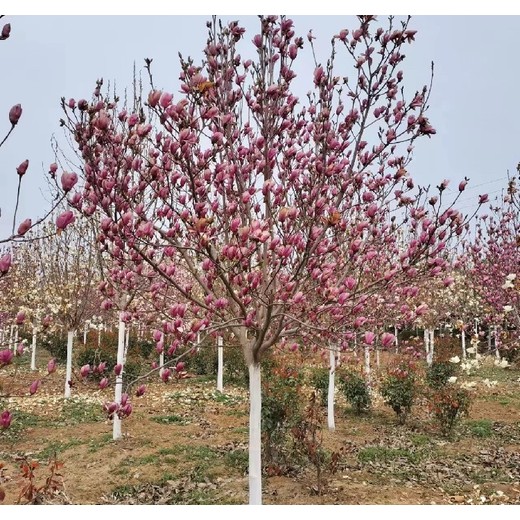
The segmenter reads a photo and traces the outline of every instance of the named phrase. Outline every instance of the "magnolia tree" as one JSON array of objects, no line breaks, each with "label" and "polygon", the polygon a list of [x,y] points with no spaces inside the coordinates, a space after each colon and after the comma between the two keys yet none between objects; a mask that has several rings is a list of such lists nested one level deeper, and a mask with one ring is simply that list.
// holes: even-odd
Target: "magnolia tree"
[{"label": "magnolia tree", "polygon": [[[113,243],[113,253],[137,258],[153,268],[175,293],[179,302],[168,309],[171,334],[184,343],[195,342],[198,333],[232,332],[242,347],[250,378],[249,503],[261,504],[261,401],[260,370],[262,359],[272,347],[302,341],[320,345],[342,344],[365,323],[372,294],[394,290],[405,275],[410,286],[420,273],[438,277],[447,265],[442,253],[449,236],[463,233],[466,221],[453,207],[446,213],[430,210],[423,191],[417,189],[406,171],[416,139],[436,133],[426,117],[429,86],[405,97],[403,81],[404,48],[414,40],[415,32],[408,28],[409,19],[377,28],[375,16],[359,16],[359,26],[352,31],[342,30],[333,37],[330,57],[325,64],[316,63],[310,78],[301,78],[310,92],[306,100],[298,97],[295,67],[305,46],[314,46],[312,32],[306,41],[295,33],[293,22],[285,17],[261,16],[259,33],[246,40],[245,31],[235,21],[225,26],[215,19],[207,25],[209,34],[202,63],[181,59],[181,94],[177,96],[156,87],[150,70],[151,90],[146,102],[129,111],[116,99],[104,98],[99,82],[92,101],[63,100],[65,116],[62,122],[75,141],[82,160],[81,179],[68,201],[86,217],[102,212],[108,230],[100,227],[98,240]],[[412,236],[404,248],[397,241],[399,228]],[[190,274],[188,279],[177,277],[178,269]],[[353,66],[345,68],[345,57]]]},{"label": "magnolia tree", "polygon": [[[62,220],[64,212],[57,217],[58,232],[44,240],[37,241],[32,244],[32,253],[37,260],[38,270],[36,274],[41,290],[45,295],[49,310],[53,317],[55,322],[60,324],[67,332],[67,357],[64,396],[67,398],[71,396],[72,378],[72,364],[73,342],[76,331],[80,329],[85,321],[93,315],[99,305],[96,301],[96,286],[99,282],[99,273],[97,265],[93,236],[89,234],[89,227],[86,222],[74,218],[72,214],[68,215],[66,226]],[[54,228],[49,223],[43,228]]]},{"label": "magnolia tree", "polygon": [[520,206],[517,189],[517,178],[510,178],[506,191],[496,203],[490,205],[490,213],[482,216],[477,223],[474,241],[468,249],[468,256],[475,287],[486,307],[486,320],[490,329],[495,328],[495,348],[496,356],[500,358],[500,349],[499,344],[500,332],[496,329],[505,328],[512,324],[518,332],[520,325],[520,292],[518,288],[518,283],[520,260],[520,221],[519,214]]}]

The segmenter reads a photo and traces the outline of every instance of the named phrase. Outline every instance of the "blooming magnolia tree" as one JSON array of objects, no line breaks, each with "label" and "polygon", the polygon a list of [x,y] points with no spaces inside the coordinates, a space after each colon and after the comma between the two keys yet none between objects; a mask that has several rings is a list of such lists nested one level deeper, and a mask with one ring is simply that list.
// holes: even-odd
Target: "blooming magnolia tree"
[{"label": "blooming magnolia tree", "polygon": [[[475,239],[468,249],[469,260],[471,264],[472,275],[476,289],[485,304],[486,317],[489,327],[507,327],[510,323],[518,331],[520,327],[520,292],[518,288],[518,281],[520,274],[520,220],[519,216],[520,206],[518,195],[517,178],[511,178],[508,183],[506,191],[496,203],[490,205],[490,213],[482,216],[477,223]],[[496,355],[500,357],[499,342],[500,334],[495,331]]]},{"label": "blooming magnolia tree", "polygon": [[[129,110],[116,99],[104,98],[99,82],[92,101],[63,100],[64,124],[75,141],[83,163],[80,181],[69,199],[72,206],[88,217],[102,211],[105,222],[98,231],[100,241],[113,243],[113,253],[130,257],[153,268],[177,295],[179,303],[168,308],[171,332],[180,342],[195,342],[198,332],[232,331],[242,347],[250,376],[250,504],[261,503],[260,413],[261,409],[260,365],[265,353],[274,346],[299,341],[321,345],[344,341],[364,324],[372,295],[382,291],[392,292],[405,275],[410,286],[417,275],[440,276],[447,265],[441,254],[450,236],[464,232],[465,218],[452,208],[446,213],[430,210],[426,203],[427,192],[417,190],[407,172],[415,139],[435,134],[427,118],[428,86],[405,98],[403,83],[404,48],[414,40],[415,32],[408,28],[409,19],[396,23],[391,17],[386,28],[375,28],[376,17],[362,15],[355,31],[342,30],[333,38],[330,57],[325,65],[316,62],[307,99],[297,97],[295,65],[305,46],[314,46],[312,32],[304,39],[296,35],[292,21],[285,17],[261,16],[259,33],[252,37],[253,47],[248,46],[243,30],[236,21],[224,26],[216,18],[208,24],[208,39],[201,65],[181,58],[181,95],[157,89],[150,71],[152,89],[146,101]],[[404,248],[396,242],[399,229],[406,230],[411,238]],[[176,276],[179,269],[190,275],[188,279]],[[345,57],[354,67],[345,69]]]}]

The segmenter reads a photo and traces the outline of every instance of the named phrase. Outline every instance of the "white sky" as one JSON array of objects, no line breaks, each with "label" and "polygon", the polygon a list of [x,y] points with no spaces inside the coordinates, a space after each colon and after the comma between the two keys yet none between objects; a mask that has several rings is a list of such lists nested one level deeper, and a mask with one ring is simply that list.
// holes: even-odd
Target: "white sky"
[{"label": "white sky", "polygon": [[[15,168],[26,158],[30,160],[30,166],[24,180],[17,222],[41,215],[47,206],[41,191],[46,189],[44,180],[49,164],[55,159],[49,141],[53,133],[63,143],[63,133],[59,127],[60,109],[59,104],[61,96],[89,99],[96,79],[100,77],[117,85],[119,90],[131,85],[133,64],[142,71],[145,57],[153,58],[156,85],[175,93],[179,69],[177,53],[199,59],[206,39],[205,22],[210,15],[175,14],[171,7],[167,14],[140,16],[74,16],[74,13],[118,13],[121,4],[128,15],[142,12],[142,2],[101,2],[97,0],[88,3],[74,2],[13,2],[10,10],[9,1],[3,11],[22,14],[8,15],[0,21],[0,27],[9,22],[12,26],[11,37],[0,43],[0,140],[9,128],[7,113],[13,104],[22,103],[23,115],[13,135],[0,150],[0,238],[10,233],[17,178]],[[420,14],[411,2],[393,2],[395,13],[415,13],[409,26],[418,30],[415,43],[409,46],[403,66],[407,91],[411,94],[428,82],[431,61],[435,62],[435,75],[429,115],[438,135],[419,141],[409,171],[419,184],[437,184],[444,178],[453,180],[450,186],[455,193],[459,180],[466,176],[471,179],[460,208],[470,212],[479,194],[489,192],[492,198],[504,185],[507,171],[514,173],[520,158],[520,104],[516,98],[520,83],[520,68],[516,60],[520,31],[520,16],[450,14],[431,16],[442,12],[429,7],[428,14]],[[331,37],[341,29],[355,27],[355,18],[345,15],[300,15],[290,15],[295,22],[295,31],[303,36],[312,28],[317,49],[325,60]],[[248,31],[246,41],[250,41],[258,29],[254,5],[247,8],[240,2],[222,2],[228,14],[220,15],[224,21],[238,18]],[[388,12],[387,2],[363,2],[363,12]],[[308,47],[299,75],[312,77],[313,67]],[[147,13],[161,13],[170,2],[146,1]],[[508,3],[493,2],[494,12],[512,12]],[[320,13],[335,13],[332,3],[319,2]],[[263,2],[262,12],[275,11],[278,3]],[[204,12],[212,12],[212,4],[198,2]],[[484,12],[470,2],[473,13]],[[349,73],[352,64],[346,62],[345,75]],[[233,11],[252,14],[232,15]],[[283,3],[290,8],[298,3]],[[31,16],[45,12],[48,16]]]}]

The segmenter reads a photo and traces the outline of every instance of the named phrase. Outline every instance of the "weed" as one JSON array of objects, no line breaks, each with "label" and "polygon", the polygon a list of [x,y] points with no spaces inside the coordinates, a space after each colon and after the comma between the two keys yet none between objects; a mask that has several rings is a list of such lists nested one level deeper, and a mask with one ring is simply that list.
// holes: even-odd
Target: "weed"
[{"label": "weed", "polygon": [[151,418],[151,420],[160,424],[173,424],[184,425],[189,424],[189,421],[182,417],[177,415],[167,415],[165,416],[159,416]]},{"label": "weed", "polygon": [[493,434],[493,425],[492,421],[485,419],[479,420],[469,421],[466,423],[472,436],[483,438],[490,438]]}]

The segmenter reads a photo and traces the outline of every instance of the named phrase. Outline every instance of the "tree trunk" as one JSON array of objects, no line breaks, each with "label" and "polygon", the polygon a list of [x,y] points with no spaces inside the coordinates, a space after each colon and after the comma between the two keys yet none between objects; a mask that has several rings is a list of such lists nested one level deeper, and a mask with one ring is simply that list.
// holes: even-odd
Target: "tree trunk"
[{"label": "tree trunk", "polygon": [[71,394],[72,372],[72,356],[73,346],[74,330],[68,330],[67,335],[67,350],[66,373],[64,395],[65,398],[70,398]]},{"label": "tree trunk", "polygon": [[217,359],[218,363],[217,368],[217,391],[223,392],[223,339],[220,335],[217,338]]},{"label": "tree trunk", "polygon": [[328,427],[331,431],[335,430],[334,406],[335,386],[336,355],[337,351],[337,347],[335,344],[331,346],[329,352],[329,377],[327,409],[328,411],[327,415],[328,419]]},{"label": "tree trunk", "polygon": [[399,351],[398,333],[398,331],[397,326],[394,326],[395,345],[396,353],[396,355]]},{"label": "tree trunk", "polygon": [[84,324],[83,339],[83,343],[85,346],[87,339],[87,335],[88,327],[87,323]]},{"label": "tree trunk", "polygon": [[[124,366],[125,336],[125,323],[122,319],[123,312],[120,313],[118,336],[117,363],[123,365],[123,369],[117,377],[116,375],[115,390],[115,401],[119,406],[121,402],[123,380]],[[122,438],[121,420],[116,413],[114,414],[113,423],[113,440],[118,440]]]},{"label": "tree trunk", "polygon": [[249,505],[262,505],[262,476],[261,453],[261,408],[262,404],[261,387],[261,373],[260,364],[249,364],[249,383],[250,405],[249,432]]},{"label": "tree trunk", "polygon": [[493,333],[495,352],[496,359],[500,360],[499,341],[499,328],[496,326],[494,326]]},{"label": "tree trunk", "polygon": [[36,349],[37,333],[37,329],[34,325],[33,328],[32,340],[31,361],[31,370],[36,370]]},{"label": "tree trunk", "polygon": [[365,345],[364,350],[365,370],[365,374],[367,381],[368,384],[370,384],[371,375],[370,360],[370,347],[367,345]]},{"label": "tree trunk", "polygon": [[464,327],[461,331],[461,339],[462,351],[462,355],[463,359],[465,359],[467,358],[466,347],[466,337]]},{"label": "tree trunk", "polygon": [[434,352],[434,329],[428,329],[429,340],[428,342],[429,348],[427,356],[427,362],[428,366],[431,366],[433,362]]}]

